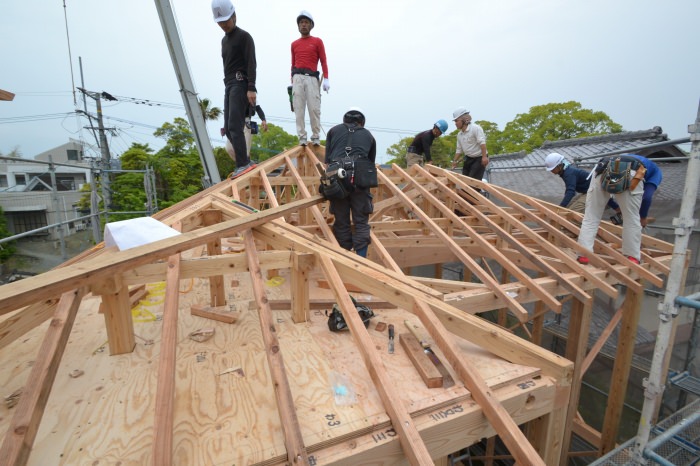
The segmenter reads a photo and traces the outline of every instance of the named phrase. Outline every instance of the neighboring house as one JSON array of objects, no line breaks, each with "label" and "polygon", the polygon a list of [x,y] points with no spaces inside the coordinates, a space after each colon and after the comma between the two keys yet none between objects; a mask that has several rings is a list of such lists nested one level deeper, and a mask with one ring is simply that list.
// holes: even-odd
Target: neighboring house
[{"label": "neighboring house", "polygon": [[[77,211],[77,203],[82,196],[79,191],[84,184],[91,182],[90,160],[84,158],[84,147],[82,142],[72,139],[67,143],[37,155],[32,161],[23,158],[11,159],[0,159],[0,205],[3,209],[9,231],[13,234],[20,234],[54,224],[75,219],[84,215]],[[77,230],[85,229],[86,225],[82,220],[64,225],[64,234],[69,234]],[[51,239],[58,239],[58,230],[52,229],[36,233],[37,236],[47,236]],[[49,161],[53,163],[54,173],[52,174]],[[54,177],[56,185],[54,192],[52,180]]]},{"label": "neighboring house", "polygon": [[[656,193],[649,214],[655,219],[644,233],[672,243],[676,240],[672,223],[674,218],[678,217],[686,179],[687,153],[673,145],[657,148],[645,146],[670,140],[658,126],[649,130],[617,133],[608,135],[556,141],[548,141],[541,147],[528,154],[524,152],[499,155],[491,159],[486,176],[489,182],[529,196],[541,199],[558,205],[564,194],[564,184],[561,178],[548,172],[544,167],[544,159],[549,153],[558,152],[573,163],[585,169],[591,168],[597,161],[596,155],[608,152],[623,150],[642,155],[655,161],[663,171],[663,180]],[[689,245],[690,254],[686,282],[686,295],[700,291],[700,253],[700,235],[696,226]],[[646,298],[642,320],[643,326],[653,333],[658,325],[658,296],[653,295]],[[692,313],[684,312],[677,339],[687,338],[691,325]],[[644,346],[648,337],[641,331],[637,343]],[[700,218],[700,202],[696,202],[694,218]],[[686,160],[664,162],[663,158],[686,158]],[[613,212],[608,209],[603,219],[607,220]],[[594,329],[591,334],[596,335],[601,329]],[[594,323],[597,318],[594,314]]]}]

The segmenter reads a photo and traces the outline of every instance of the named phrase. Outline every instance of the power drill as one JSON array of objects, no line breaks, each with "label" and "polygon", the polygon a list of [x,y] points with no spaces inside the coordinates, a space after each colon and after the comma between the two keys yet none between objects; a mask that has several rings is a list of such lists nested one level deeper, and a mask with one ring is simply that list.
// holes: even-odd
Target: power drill
[{"label": "power drill", "polygon": [[291,85],[287,87],[288,95],[289,95],[290,109],[293,113],[294,112],[293,99],[293,85],[292,87]]}]

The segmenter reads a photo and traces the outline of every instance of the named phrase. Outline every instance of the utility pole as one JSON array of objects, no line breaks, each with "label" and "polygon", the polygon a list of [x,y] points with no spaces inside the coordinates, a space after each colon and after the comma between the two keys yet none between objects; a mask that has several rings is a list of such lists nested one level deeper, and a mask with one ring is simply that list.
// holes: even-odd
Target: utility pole
[{"label": "utility pole", "polygon": [[111,158],[108,146],[103,119],[101,104],[101,93],[88,91],[81,87],[78,87],[79,90],[96,101],[96,107],[98,124],[99,140],[99,144],[101,151],[101,175],[100,177],[102,189],[102,194],[105,212],[109,212],[111,204],[111,189],[109,175],[109,171],[111,168]]},{"label": "utility pole", "polygon": [[203,186],[208,187],[221,181],[213,151],[200,105],[189,70],[170,0],[155,0],[156,6],[180,89],[181,94],[193,132],[204,171]]}]

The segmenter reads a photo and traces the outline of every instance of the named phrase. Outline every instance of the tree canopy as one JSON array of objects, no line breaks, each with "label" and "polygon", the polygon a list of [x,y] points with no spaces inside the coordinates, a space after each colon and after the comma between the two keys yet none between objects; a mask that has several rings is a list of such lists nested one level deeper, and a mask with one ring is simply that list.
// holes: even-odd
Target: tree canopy
[{"label": "tree canopy", "polygon": [[499,131],[496,123],[486,122],[479,122],[487,134],[487,146],[489,153],[494,154],[524,151],[529,152],[542,146],[545,141],[553,141],[622,132],[622,126],[611,119],[605,112],[582,108],[580,103],[573,101],[561,103],[553,103],[531,107],[528,113],[518,114],[514,120],[506,124],[503,130]]}]

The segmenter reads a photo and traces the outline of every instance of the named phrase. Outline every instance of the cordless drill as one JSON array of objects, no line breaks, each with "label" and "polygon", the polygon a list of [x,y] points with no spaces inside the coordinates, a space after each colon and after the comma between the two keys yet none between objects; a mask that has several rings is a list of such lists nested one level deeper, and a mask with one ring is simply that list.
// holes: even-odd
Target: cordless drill
[{"label": "cordless drill", "polygon": [[288,95],[289,95],[290,109],[293,113],[294,112],[293,99],[293,88],[291,85],[287,87]]}]

